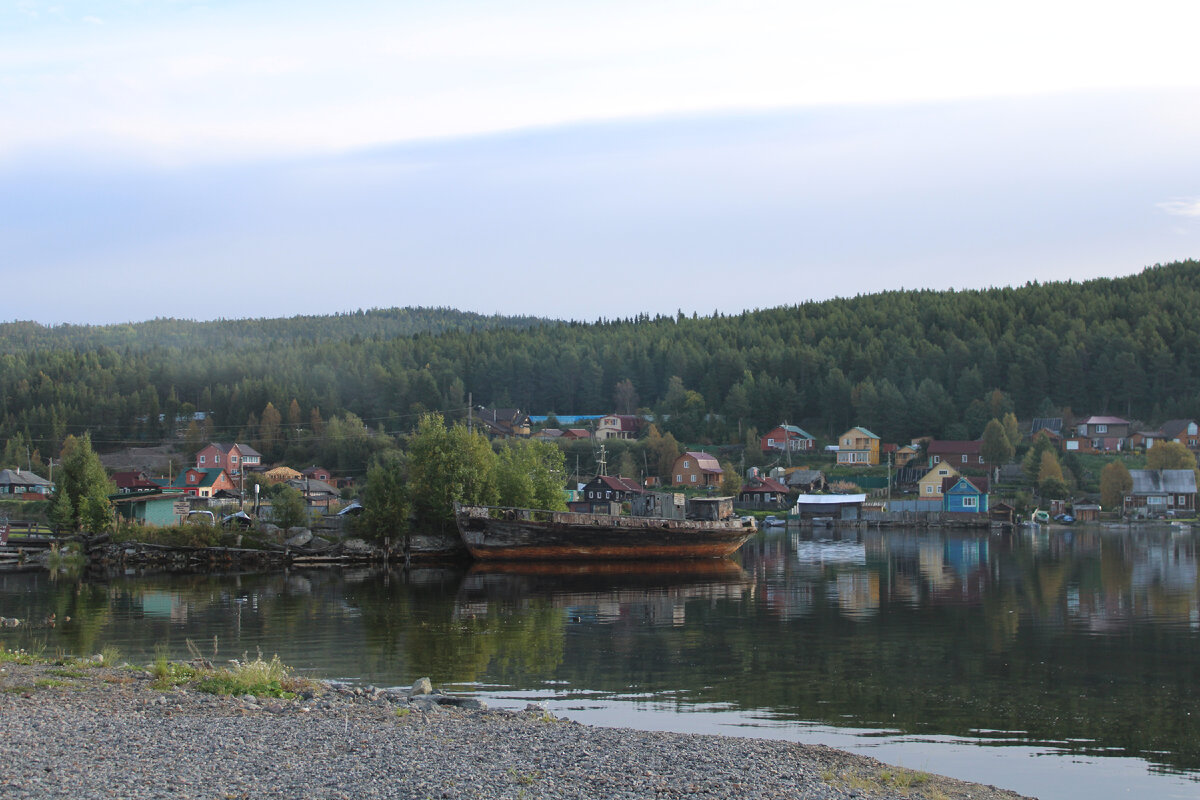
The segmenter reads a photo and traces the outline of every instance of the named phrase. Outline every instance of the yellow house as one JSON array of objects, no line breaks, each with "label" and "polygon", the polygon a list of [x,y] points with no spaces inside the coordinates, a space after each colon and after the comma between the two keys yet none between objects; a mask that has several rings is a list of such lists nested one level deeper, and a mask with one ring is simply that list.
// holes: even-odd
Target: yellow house
[{"label": "yellow house", "polygon": [[876,465],[880,463],[880,438],[864,428],[856,426],[840,436],[838,440],[837,465],[857,466]]},{"label": "yellow house", "polygon": [[950,463],[942,462],[933,467],[927,474],[918,481],[918,491],[922,500],[930,499],[943,500],[942,489],[943,480],[948,477],[959,477],[960,473]]}]

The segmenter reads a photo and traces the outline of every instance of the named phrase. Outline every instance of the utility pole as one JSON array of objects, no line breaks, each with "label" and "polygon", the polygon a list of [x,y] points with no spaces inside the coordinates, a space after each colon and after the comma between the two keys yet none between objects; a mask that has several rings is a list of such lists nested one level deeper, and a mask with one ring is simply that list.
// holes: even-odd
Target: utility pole
[{"label": "utility pole", "polygon": [[890,451],[887,455],[887,464],[888,468],[887,477],[887,501],[890,508],[892,479],[892,454]]},{"label": "utility pole", "polygon": [[468,392],[468,430],[469,434],[473,433],[473,392]]}]

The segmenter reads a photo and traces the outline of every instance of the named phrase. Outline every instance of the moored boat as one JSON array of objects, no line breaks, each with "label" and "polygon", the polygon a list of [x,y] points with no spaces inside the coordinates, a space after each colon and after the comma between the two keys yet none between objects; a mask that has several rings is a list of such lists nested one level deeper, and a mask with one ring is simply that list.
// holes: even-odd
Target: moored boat
[{"label": "moored boat", "polygon": [[604,560],[615,559],[636,560],[718,558],[729,556],[756,532],[755,526],[724,512],[719,499],[708,519],[694,517],[674,518],[537,510],[533,509],[456,505],[455,514],[460,536],[473,557],[483,560],[556,560],[563,559]]}]

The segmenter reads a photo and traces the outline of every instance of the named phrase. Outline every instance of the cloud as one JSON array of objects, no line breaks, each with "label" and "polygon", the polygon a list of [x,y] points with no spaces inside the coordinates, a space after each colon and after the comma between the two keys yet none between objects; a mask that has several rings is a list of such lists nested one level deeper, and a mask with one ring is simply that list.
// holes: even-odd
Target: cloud
[{"label": "cloud", "polygon": [[1195,197],[1191,198],[1179,198],[1168,201],[1157,203],[1156,207],[1168,214],[1175,216],[1194,217],[1200,218],[1200,198]]}]

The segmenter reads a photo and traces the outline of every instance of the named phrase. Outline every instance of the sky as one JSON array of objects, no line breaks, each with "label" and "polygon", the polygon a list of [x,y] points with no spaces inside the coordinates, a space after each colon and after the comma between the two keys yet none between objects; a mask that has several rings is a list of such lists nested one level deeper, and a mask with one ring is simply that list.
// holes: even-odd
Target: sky
[{"label": "sky", "polygon": [[128,0],[0,1],[0,320],[30,319],[47,324],[290,316],[411,305],[588,320],[663,313],[726,313],[902,288],[960,289],[1134,274],[1149,265],[1200,256],[1200,73],[1193,55],[1200,5],[1191,0],[972,3],[952,2],[656,2],[369,2]]}]

